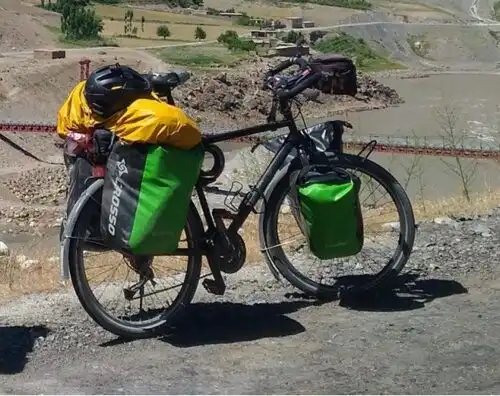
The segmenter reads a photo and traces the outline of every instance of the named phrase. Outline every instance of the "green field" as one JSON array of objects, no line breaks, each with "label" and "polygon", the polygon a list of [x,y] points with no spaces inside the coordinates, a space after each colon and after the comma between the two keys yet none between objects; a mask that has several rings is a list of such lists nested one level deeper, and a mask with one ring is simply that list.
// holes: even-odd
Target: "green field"
[{"label": "green field", "polygon": [[233,62],[246,55],[245,53],[235,53],[230,51],[221,45],[214,44],[192,47],[186,47],[170,48],[163,50],[151,50],[150,52],[167,63],[194,68],[210,68],[224,66],[231,66]]},{"label": "green field", "polygon": [[341,33],[325,37],[324,39],[314,46],[314,49],[320,52],[326,53],[330,52],[337,53],[341,53],[353,59],[357,67],[360,71],[371,72],[389,69],[401,69],[406,67],[392,60],[373,48],[364,40],[360,38],[359,39],[342,32]]}]

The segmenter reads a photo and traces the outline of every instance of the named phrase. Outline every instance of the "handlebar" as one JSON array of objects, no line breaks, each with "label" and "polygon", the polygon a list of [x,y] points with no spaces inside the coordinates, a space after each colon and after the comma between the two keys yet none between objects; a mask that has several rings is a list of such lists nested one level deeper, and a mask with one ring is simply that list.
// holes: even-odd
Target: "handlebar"
[{"label": "handlebar", "polygon": [[[308,62],[299,55],[287,59],[267,71],[264,77],[265,82],[263,88],[272,90],[276,98],[280,102],[282,110],[290,100],[305,90],[314,87],[322,77],[322,74]],[[162,97],[166,97],[169,104],[176,105],[172,95],[172,90],[190,79],[190,72],[182,71],[172,71],[164,73],[152,72],[142,75],[150,81],[154,92]],[[299,70],[296,74],[291,76],[279,75],[278,74],[294,65],[299,66]],[[270,119],[276,118],[270,115]],[[276,109],[270,111],[275,113]]]},{"label": "handlebar", "polygon": [[[305,60],[299,56],[298,56],[287,59],[271,69],[265,74],[265,88],[270,88],[282,103],[291,99],[299,94],[306,89],[315,86],[322,76],[321,72],[317,70]],[[280,76],[276,77],[277,74],[294,65],[299,66],[299,72],[292,76]]]}]

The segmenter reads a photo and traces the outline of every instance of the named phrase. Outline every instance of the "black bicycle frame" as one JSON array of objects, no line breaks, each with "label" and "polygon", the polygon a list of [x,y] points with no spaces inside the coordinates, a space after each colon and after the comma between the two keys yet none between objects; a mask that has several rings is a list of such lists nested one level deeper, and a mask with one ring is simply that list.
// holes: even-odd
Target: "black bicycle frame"
[{"label": "black bicycle frame", "polygon": [[[274,103],[271,112],[275,116],[278,104],[285,120],[279,121],[271,122],[237,130],[225,132],[219,134],[203,135],[202,141],[205,146],[210,146],[222,142],[266,132],[275,131],[282,128],[289,128],[289,133],[283,144],[274,156],[252,190],[239,205],[238,210],[236,214],[229,214],[232,220],[227,232],[230,233],[237,233],[250,214],[260,198],[264,197],[265,190],[276,174],[293,148],[298,147],[306,138],[300,134],[296,124],[290,107],[288,102],[283,102],[279,103]],[[213,214],[210,210],[205,193],[203,182],[199,179],[195,187],[206,222],[208,227],[208,231],[217,230]],[[189,249],[183,248],[178,248],[177,250],[166,255],[189,255]],[[176,105],[170,89],[166,94],[168,101],[171,105]],[[202,252],[206,254],[206,246],[204,246]]]},{"label": "black bicycle frame", "polygon": [[[257,182],[250,192],[240,204],[236,214],[231,214],[232,221],[227,229],[227,233],[236,233],[244,223],[259,200],[264,196],[265,190],[276,174],[293,148],[298,147],[305,138],[300,134],[292,115],[288,114],[285,120],[271,123],[262,124],[255,126],[236,130],[215,135],[203,135],[203,142],[206,146],[221,142],[265,132],[272,131],[286,127],[289,129],[289,133],[280,149],[278,150]],[[208,227],[208,231],[216,229],[214,216],[209,207],[202,182],[199,180],[195,187],[206,222]],[[189,255],[189,248],[179,248],[174,252],[167,255]],[[202,253],[206,253],[205,248]]]}]

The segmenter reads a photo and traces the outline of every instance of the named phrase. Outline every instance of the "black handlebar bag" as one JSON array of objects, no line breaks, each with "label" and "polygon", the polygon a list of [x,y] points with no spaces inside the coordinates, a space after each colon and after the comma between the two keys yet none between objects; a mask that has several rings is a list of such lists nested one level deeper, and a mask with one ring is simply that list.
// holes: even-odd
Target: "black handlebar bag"
[{"label": "black handlebar bag", "polygon": [[357,83],[357,71],[354,62],[349,58],[341,54],[333,53],[327,53],[310,57],[309,61],[315,70],[322,72],[323,78],[317,83],[316,87],[321,91],[328,94],[355,96],[358,88]]}]

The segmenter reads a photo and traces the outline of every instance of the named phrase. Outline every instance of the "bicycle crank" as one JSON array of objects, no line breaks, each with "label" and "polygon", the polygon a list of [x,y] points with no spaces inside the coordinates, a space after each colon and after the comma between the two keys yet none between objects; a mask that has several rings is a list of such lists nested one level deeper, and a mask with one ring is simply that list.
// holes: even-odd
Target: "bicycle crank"
[{"label": "bicycle crank", "polygon": [[[221,272],[228,274],[232,274],[238,272],[244,265],[246,258],[246,247],[243,238],[238,233],[232,234],[225,232],[218,232],[214,237],[213,257],[217,260]],[[224,237],[229,246],[228,248],[225,248],[221,240]]]}]

